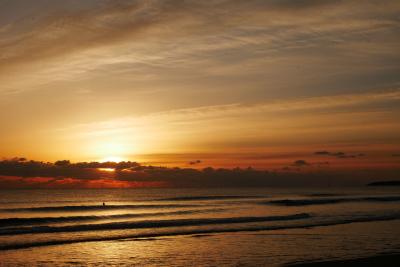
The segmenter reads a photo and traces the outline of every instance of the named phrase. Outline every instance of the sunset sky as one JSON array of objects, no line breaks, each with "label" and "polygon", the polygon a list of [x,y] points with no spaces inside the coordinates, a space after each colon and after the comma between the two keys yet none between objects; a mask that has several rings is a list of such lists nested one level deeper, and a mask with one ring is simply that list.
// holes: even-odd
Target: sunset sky
[{"label": "sunset sky", "polygon": [[261,169],[278,169],[293,165],[296,160],[304,160],[306,165],[338,169],[378,169],[400,170],[400,1],[270,0],[229,1],[225,0],[197,1],[177,1],[37,0],[0,0],[0,158],[23,157],[36,160],[51,161],[66,159],[77,161],[129,160],[168,166],[196,166],[253,167]]}]

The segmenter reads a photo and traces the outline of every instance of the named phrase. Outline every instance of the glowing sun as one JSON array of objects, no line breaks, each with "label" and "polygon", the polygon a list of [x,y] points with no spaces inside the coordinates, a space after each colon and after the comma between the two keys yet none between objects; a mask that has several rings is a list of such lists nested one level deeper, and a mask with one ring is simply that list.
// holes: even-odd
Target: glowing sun
[{"label": "glowing sun", "polygon": [[108,156],[110,157],[106,157],[100,160],[100,162],[114,162],[118,163],[125,160],[121,157],[115,156]]}]

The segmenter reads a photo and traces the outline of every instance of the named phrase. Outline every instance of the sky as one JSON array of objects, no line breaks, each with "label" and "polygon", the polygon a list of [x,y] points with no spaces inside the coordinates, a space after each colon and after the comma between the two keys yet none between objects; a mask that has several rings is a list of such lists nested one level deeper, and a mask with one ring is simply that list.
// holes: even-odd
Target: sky
[{"label": "sky", "polygon": [[77,161],[132,160],[154,165],[202,168],[208,166],[225,167],[252,166],[258,169],[287,170],[294,166],[323,166],[333,171],[354,170],[390,171],[399,174],[400,167],[400,2],[395,0],[366,1],[264,0],[231,1],[225,0],[196,1],[168,0],[129,1],[85,0],[0,0],[0,158],[24,157],[44,161],[68,160]]}]

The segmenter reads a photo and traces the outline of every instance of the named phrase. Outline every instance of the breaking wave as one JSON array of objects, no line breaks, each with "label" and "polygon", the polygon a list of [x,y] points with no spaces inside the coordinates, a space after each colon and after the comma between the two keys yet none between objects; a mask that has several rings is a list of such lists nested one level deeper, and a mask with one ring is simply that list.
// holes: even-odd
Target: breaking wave
[{"label": "breaking wave", "polygon": [[[262,231],[274,230],[297,229],[326,226],[330,226],[355,223],[360,222],[366,222],[383,221],[396,220],[400,219],[400,213],[394,213],[396,214],[380,215],[374,215],[349,218],[345,218],[328,221],[316,222],[309,221],[288,225],[255,226],[239,227],[211,228],[204,229],[174,230],[160,232],[127,234],[96,237],[87,237],[71,239],[64,239],[44,241],[38,241],[0,245],[0,250],[9,250],[45,246],[77,243],[84,242],[113,241],[111,240],[129,240],[127,239],[142,240],[148,238],[154,238],[166,236],[191,235],[237,232]],[[310,216],[307,214],[298,214],[290,216]]]},{"label": "breaking wave", "polygon": [[183,204],[155,204],[157,205],[149,204],[145,204],[141,205],[104,205],[106,206],[100,205],[89,205],[73,206],[75,205],[67,206],[47,206],[39,207],[19,208],[1,209],[1,211],[6,212],[51,212],[64,211],[64,212],[68,211],[72,212],[77,211],[94,211],[125,210],[137,209],[150,208],[154,209],[163,208],[171,208],[194,207],[198,207],[201,205]]},{"label": "breaking wave", "polygon": [[165,212],[157,212],[134,214],[126,214],[104,215],[98,215],[76,216],[47,217],[16,218],[12,218],[0,219],[0,227],[5,227],[16,226],[41,224],[58,223],[68,223],[88,221],[111,220],[118,219],[141,218],[145,217],[160,216],[180,215],[195,214],[211,212],[221,212],[227,210],[222,208],[215,208],[213,209],[184,210]]},{"label": "breaking wave", "polygon": [[241,217],[219,218],[207,218],[185,219],[157,220],[132,221],[116,222],[97,224],[83,224],[63,226],[47,226],[25,227],[6,228],[0,229],[0,235],[10,235],[25,234],[46,233],[73,232],[91,231],[114,230],[150,228],[177,227],[225,224],[250,223],[258,222],[279,221],[296,220],[310,218],[311,216],[306,213],[301,213],[299,214],[280,216],[254,217]]},{"label": "breaking wave", "polygon": [[220,196],[216,195],[214,196],[188,196],[178,197],[168,198],[158,199],[156,200],[163,201],[186,201],[205,200],[222,200],[241,199],[248,199],[265,198],[261,196],[246,196],[232,195],[228,195]]},{"label": "breaking wave", "polygon": [[358,202],[393,202],[400,201],[400,196],[387,196],[383,197],[369,197],[347,198],[319,198],[297,199],[291,199],[273,200],[265,202],[262,202],[262,204],[269,204],[285,206],[305,206],[312,205],[335,204],[339,203]]}]

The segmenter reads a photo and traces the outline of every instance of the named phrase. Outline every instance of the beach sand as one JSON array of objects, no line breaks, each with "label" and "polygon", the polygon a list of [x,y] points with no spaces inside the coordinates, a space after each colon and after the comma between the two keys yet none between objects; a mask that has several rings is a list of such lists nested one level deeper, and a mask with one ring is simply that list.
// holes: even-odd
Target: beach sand
[{"label": "beach sand", "polygon": [[344,260],[323,261],[319,262],[300,263],[289,264],[285,266],[308,267],[317,267],[321,266],[322,267],[339,266],[343,267],[350,266],[376,267],[376,266],[395,267],[400,266],[400,254],[396,254],[394,255],[382,255],[363,258]]}]

